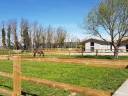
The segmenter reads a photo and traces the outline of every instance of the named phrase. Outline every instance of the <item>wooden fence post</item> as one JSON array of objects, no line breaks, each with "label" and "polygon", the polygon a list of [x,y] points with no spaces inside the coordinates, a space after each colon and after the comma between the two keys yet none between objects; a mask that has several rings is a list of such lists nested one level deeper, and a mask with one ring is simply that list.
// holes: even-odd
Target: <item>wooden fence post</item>
[{"label": "wooden fence post", "polygon": [[21,57],[19,56],[13,56],[13,92],[12,96],[21,96]]}]

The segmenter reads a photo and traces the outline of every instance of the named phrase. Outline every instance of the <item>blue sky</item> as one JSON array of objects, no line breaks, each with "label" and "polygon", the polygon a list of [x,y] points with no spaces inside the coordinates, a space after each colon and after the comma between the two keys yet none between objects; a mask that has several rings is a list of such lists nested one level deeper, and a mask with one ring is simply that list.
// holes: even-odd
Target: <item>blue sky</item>
[{"label": "blue sky", "polygon": [[69,32],[75,37],[83,38],[84,34],[83,35],[84,31],[85,30],[81,29],[80,25],[81,25],[83,21],[85,16],[87,15],[90,10],[96,6],[99,0],[1,0],[0,7],[0,20],[3,21],[1,20],[15,19],[20,20],[21,18],[25,18],[29,20],[30,21],[37,21],[42,24],[46,25],[50,24],[54,26],[62,26],[66,28],[68,32]]}]

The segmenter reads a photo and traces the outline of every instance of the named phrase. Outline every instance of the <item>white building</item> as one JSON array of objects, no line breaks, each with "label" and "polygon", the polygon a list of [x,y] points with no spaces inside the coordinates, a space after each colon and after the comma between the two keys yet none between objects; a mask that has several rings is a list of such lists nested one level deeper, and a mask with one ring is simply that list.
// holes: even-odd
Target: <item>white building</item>
[{"label": "white building", "polygon": [[[95,39],[91,38],[91,39],[84,40],[83,43],[85,47],[85,52],[96,52],[97,49],[98,51],[99,52],[113,52],[113,48],[108,40],[107,42],[99,39]],[[123,41],[122,40],[122,44],[119,48],[119,52],[128,52],[128,39]]]}]

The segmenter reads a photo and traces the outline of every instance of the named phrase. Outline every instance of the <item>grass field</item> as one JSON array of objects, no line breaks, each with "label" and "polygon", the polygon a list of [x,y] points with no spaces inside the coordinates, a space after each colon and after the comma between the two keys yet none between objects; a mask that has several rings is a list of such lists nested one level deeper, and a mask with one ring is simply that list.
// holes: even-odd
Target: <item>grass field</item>
[{"label": "grass field", "polygon": [[[49,56],[51,55],[46,55],[46,57],[51,57],[64,58],[86,58],[99,59],[106,59],[111,60],[115,59],[114,56],[103,56],[89,55],[83,55],[85,56],[79,55],[70,55],[72,56],[66,55],[57,55],[53,56],[55,55],[51,56],[53,55]],[[117,60],[128,60],[128,56],[119,56]]]},{"label": "grass field", "polygon": [[[74,56],[72,57],[79,58],[89,58],[102,59],[115,59],[114,56],[101,56],[89,55],[83,55],[85,56],[77,55],[79,56]],[[118,59],[121,60],[128,60],[128,56],[119,56]]]},{"label": "grass field", "polygon": [[[44,85],[43,86],[39,85],[24,81],[22,81],[22,90],[27,93],[29,94],[26,96],[67,96],[71,93],[67,91],[54,88],[50,88]],[[0,83],[0,87],[2,88],[6,88],[12,90],[12,80],[6,78],[0,77],[0,82],[1,80],[4,81]],[[79,95],[79,94],[76,96],[81,96],[83,95]]]},{"label": "grass field", "polygon": [[[41,95],[46,96],[67,96],[71,93],[69,91],[57,89],[58,88],[49,88],[48,86],[42,85],[44,86],[40,85],[31,83],[30,82],[22,81],[22,90],[27,93],[29,94],[26,96],[43,96]],[[12,63],[11,61],[7,61],[3,60],[5,61],[0,61],[0,71],[5,72],[13,73],[12,72]],[[2,88],[6,88],[12,90],[12,80],[8,78],[2,77],[0,77],[0,87]],[[77,94],[77,96],[81,96],[83,95]],[[0,95],[0,96],[4,96],[2,95]]]},{"label": "grass field", "polygon": [[[46,79],[54,81],[60,82],[77,85],[77,86],[88,87],[96,89],[103,90],[111,92],[114,92],[128,77],[128,69],[120,69],[102,68],[88,67],[86,66],[73,64],[69,64],[61,63],[61,64],[53,62],[41,62],[27,61],[23,61],[22,64],[22,74],[26,76],[33,77],[41,78],[42,79]],[[68,96],[66,95],[70,93],[69,92],[62,90],[49,88],[45,86],[41,87],[41,86],[25,82],[24,84],[23,82],[23,89],[31,93],[35,93],[39,95],[41,94],[45,94],[45,96],[52,96],[47,94],[52,93],[55,95],[53,96]],[[0,61],[0,71],[8,72],[12,72],[12,62],[10,61]],[[6,80],[2,80],[2,78],[0,78],[0,81],[5,81],[2,83],[0,84],[2,87],[4,83],[4,86],[11,86],[11,83],[8,81],[9,82],[5,82]]]}]

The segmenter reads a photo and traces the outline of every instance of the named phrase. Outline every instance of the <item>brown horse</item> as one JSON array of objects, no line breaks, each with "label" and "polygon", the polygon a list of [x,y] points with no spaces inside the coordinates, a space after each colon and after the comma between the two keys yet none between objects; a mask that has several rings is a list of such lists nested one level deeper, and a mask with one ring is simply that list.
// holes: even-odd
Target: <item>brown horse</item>
[{"label": "brown horse", "polygon": [[43,55],[44,57],[44,54],[43,50],[39,50],[35,49],[33,52],[33,57],[36,57],[36,54],[39,54],[39,56]]}]

